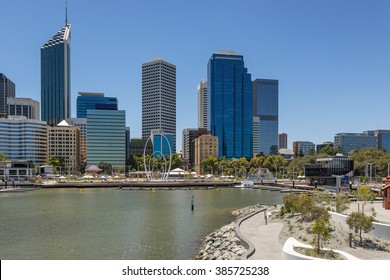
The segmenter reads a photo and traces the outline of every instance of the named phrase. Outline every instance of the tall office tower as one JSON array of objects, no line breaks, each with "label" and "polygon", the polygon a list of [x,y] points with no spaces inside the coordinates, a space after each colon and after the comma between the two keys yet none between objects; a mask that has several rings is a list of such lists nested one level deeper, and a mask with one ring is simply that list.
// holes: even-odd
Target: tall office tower
[{"label": "tall office tower", "polygon": [[198,95],[198,128],[203,128],[207,129],[208,115],[208,98],[207,81],[200,81],[197,91]]},{"label": "tall office tower", "polygon": [[59,171],[63,174],[75,174],[80,171],[80,129],[76,127],[71,125],[64,120],[57,125],[58,126],[48,128],[48,154],[49,158],[53,156],[59,159],[64,159],[64,167]]},{"label": "tall office tower", "polygon": [[253,80],[253,127],[254,125],[253,134],[253,154],[269,154],[273,155],[278,153],[278,80],[260,79]]},{"label": "tall office tower", "polygon": [[15,96],[15,84],[10,80],[2,73],[0,73],[0,118],[6,118],[8,117],[8,113],[7,98],[14,98]]},{"label": "tall office tower", "polygon": [[63,120],[67,118],[71,117],[70,109],[71,93],[70,86],[71,88],[70,66],[71,56],[70,45],[71,39],[70,24],[67,24],[41,47],[41,116],[42,120],[47,121],[48,125],[55,126]]},{"label": "tall office tower", "polygon": [[285,133],[280,133],[279,136],[279,149],[283,149],[281,148],[287,149],[287,134]]},{"label": "tall office tower", "polygon": [[252,158],[252,86],[251,75],[244,66],[243,56],[239,55],[232,51],[221,51],[212,55],[208,63],[208,115],[209,119],[208,124],[208,129],[213,136],[218,136],[218,154],[220,157],[224,156],[228,159],[244,157],[248,159]]},{"label": "tall office tower", "polygon": [[176,152],[176,66],[160,58],[156,58],[142,65],[142,138],[146,139],[151,135],[151,131],[154,129],[162,130],[164,133],[173,134],[174,142],[173,152]]},{"label": "tall office tower", "polygon": [[102,161],[106,162],[112,165],[113,168],[117,170],[121,167],[125,168],[126,154],[126,140],[125,117],[125,110],[97,110],[87,109],[87,165],[98,165]]},{"label": "tall office tower", "polygon": [[77,118],[86,118],[88,109],[107,110],[118,110],[118,99],[115,97],[104,97],[104,93],[84,92],[78,92],[79,96],[77,97],[76,108],[77,114]]},{"label": "tall office tower", "polygon": [[66,122],[71,125],[75,127],[79,128],[80,132],[80,144],[79,142],[80,148],[80,155],[81,163],[85,163],[86,162],[87,150],[87,119],[85,118],[68,118],[70,119],[66,119]]},{"label": "tall office tower", "polygon": [[194,140],[200,136],[208,133],[206,128],[188,128],[183,130],[182,140],[182,144],[183,158],[185,162],[188,166],[190,168],[194,167],[195,155]]},{"label": "tall office tower", "polygon": [[28,119],[31,119],[40,120],[40,113],[39,102],[30,98],[18,98],[12,97],[14,98],[9,98],[7,99],[8,107],[8,115],[11,116],[24,116]]},{"label": "tall office tower", "polygon": [[23,116],[10,116],[6,119],[0,119],[0,152],[6,156],[8,160],[24,160],[31,161],[36,165],[41,165],[45,164],[48,158],[47,151],[48,146],[47,125],[45,121],[34,120],[30,120]]}]

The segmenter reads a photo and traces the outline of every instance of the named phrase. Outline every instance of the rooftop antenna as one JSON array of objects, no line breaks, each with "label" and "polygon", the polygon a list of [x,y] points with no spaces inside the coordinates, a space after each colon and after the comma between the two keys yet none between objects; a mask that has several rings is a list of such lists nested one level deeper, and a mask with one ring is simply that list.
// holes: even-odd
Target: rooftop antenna
[{"label": "rooftop antenna", "polygon": [[68,25],[68,21],[67,8],[67,1],[65,1],[65,21],[66,27]]}]

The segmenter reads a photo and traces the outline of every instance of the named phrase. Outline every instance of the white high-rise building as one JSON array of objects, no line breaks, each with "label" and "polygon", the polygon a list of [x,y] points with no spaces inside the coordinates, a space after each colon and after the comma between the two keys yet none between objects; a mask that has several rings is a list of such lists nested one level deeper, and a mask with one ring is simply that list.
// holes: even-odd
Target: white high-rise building
[{"label": "white high-rise building", "polygon": [[167,62],[166,60],[160,58],[156,58],[142,65],[142,138],[147,139],[151,134],[151,130],[158,129],[170,134],[174,134],[174,146],[173,151],[176,152],[176,66]]},{"label": "white high-rise building", "polygon": [[198,128],[206,128],[207,130],[208,114],[208,94],[207,81],[200,81],[197,91],[198,95]]}]

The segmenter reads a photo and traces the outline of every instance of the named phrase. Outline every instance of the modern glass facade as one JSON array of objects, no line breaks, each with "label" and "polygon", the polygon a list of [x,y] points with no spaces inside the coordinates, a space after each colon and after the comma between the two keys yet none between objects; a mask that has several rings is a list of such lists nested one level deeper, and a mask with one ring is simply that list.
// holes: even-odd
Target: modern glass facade
[{"label": "modern glass facade", "polygon": [[104,93],[79,92],[79,96],[77,98],[76,108],[77,114],[77,118],[86,118],[87,116],[87,111],[88,109],[95,110],[93,109],[102,110],[118,110],[118,99],[115,97],[104,97]]},{"label": "modern glass facade", "polygon": [[172,148],[172,152],[176,152],[176,66],[160,58],[156,58],[142,65],[142,138],[147,139],[151,135],[151,131],[155,129],[162,130],[166,133],[173,134],[174,136],[174,143]]},{"label": "modern glass facade", "polygon": [[344,176],[341,181],[348,182],[353,176],[354,164],[354,160],[350,158],[346,157],[337,157],[321,158],[317,159],[315,164],[305,164],[305,175],[310,181],[313,186],[315,180],[318,184],[336,186],[336,176]]},{"label": "modern glass facade", "polygon": [[47,122],[49,126],[55,126],[63,120],[71,116],[70,108],[71,94],[70,88],[71,84],[70,79],[70,42],[71,38],[69,23],[41,47],[41,119]]},{"label": "modern glass facade", "polygon": [[253,83],[253,110],[254,122],[258,122],[257,126],[259,135],[252,134],[254,138],[258,139],[258,143],[253,142],[253,150],[254,154],[278,154],[278,80],[260,79],[256,79]]},{"label": "modern glass facade", "polygon": [[377,139],[377,148],[385,151],[389,153],[390,151],[390,130],[375,130],[373,131],[364,131],[363,133],[368,135],[375,136]]},{"label": "modern glass facade", "polygon": [[173,155],[174,151],[173,149],[174,141],[174,135],[169,133],[157,132],[155,135],[153,131],[152,130],[153,150],[153,158],[169,156],[172,152]]},{"label": "modern glass facade", "polygon": [[7,119],[0,119],[0,153],[2,153],[6,156],[8,160],[24,160],[31,161],[35,164],[43,165],[47,161],[48,155],[47,126],[46,122],[42,121],[27,119],[24,117],[10,117]]},{"label": "modern glass facade", "polygon": [[8,113],[7,98],[14,98],[15,96],[15,84],[10,80],[2,73],[0,73],[0,118],[6,118],[8,117]]},{"label": "modern glass facade", "polygon": [[346,155],[350,152],[355,149],[359,149],[371,147],[377,147],[377,139],[374,135],[370,135],[366,133],[339,133],[334,136],[334,146],[338,146],[342,148],[343,153]]},{"label": "modern glass facade", "polygon": [[93,110],[87,109],[87,165],[98,165],[102,161],[112,164],[113,168],[125,167],[126,153],[126,140],[125,117],[125,110]]},{"label": "modern glass facade", "polygon": [[220,157],[224,156],[228,159],[244,157],[248,159],[252,158],[252,86],[251,75],[244,66],[243,56],[235,54],[234,52],[219,52],[212,55],[208,63],[208,112],[209,121],[208,124],[208,129],[213,136],[218,136],[218,154]]}]

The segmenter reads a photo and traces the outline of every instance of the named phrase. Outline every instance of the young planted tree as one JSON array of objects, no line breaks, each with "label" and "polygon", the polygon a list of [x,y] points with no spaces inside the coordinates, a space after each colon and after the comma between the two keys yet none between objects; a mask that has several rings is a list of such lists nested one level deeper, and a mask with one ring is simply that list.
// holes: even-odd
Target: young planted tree
[{"label": "young planted tree", "polygon": [[361,186],[359,190],[357,191],[356,196],[358,201],[362,201],[362,213],[364,213],[364,208],[366,205],[368,201],[373,201],[376,195],[366,186]]},{"label": "young planted tree", "polygon": [[319,219],[314,220],[313,225],[311,229],[311,233],[315,236],[314,237],[311,243],[314,248],[315,252],[316,250],[317,255],[320,255],[323,245],[326,241],[330,239],[329,226],[327,220],[321,218]]},{"label": "young planted tree", "polygon": [[365,215],[364,213],[353,212],[346,218],[346,223],[349,225],[350,229],[354,229],[355,233],[359,233],[360,243],[362,243],[363,242],[362,235],[363,232],[368,233],[372,228],[373,230],[373,225],[374,217]]},{"label": "young planted tree", "polygon": [[286,212],[291,213],[292,217],[294,215],[294,211],[298,211],[299,207],[299,195],[295,194],[289,194],[283,197],[283,199],[284,209],[285,207]]},{"label": "young planted tree", "polygon": [[347,195],[345,194],[337,194],[335,198],[335,202],[336,212],[338,213],[342,213],[348,209],[349,208],[350,200],[349,200]]}]

